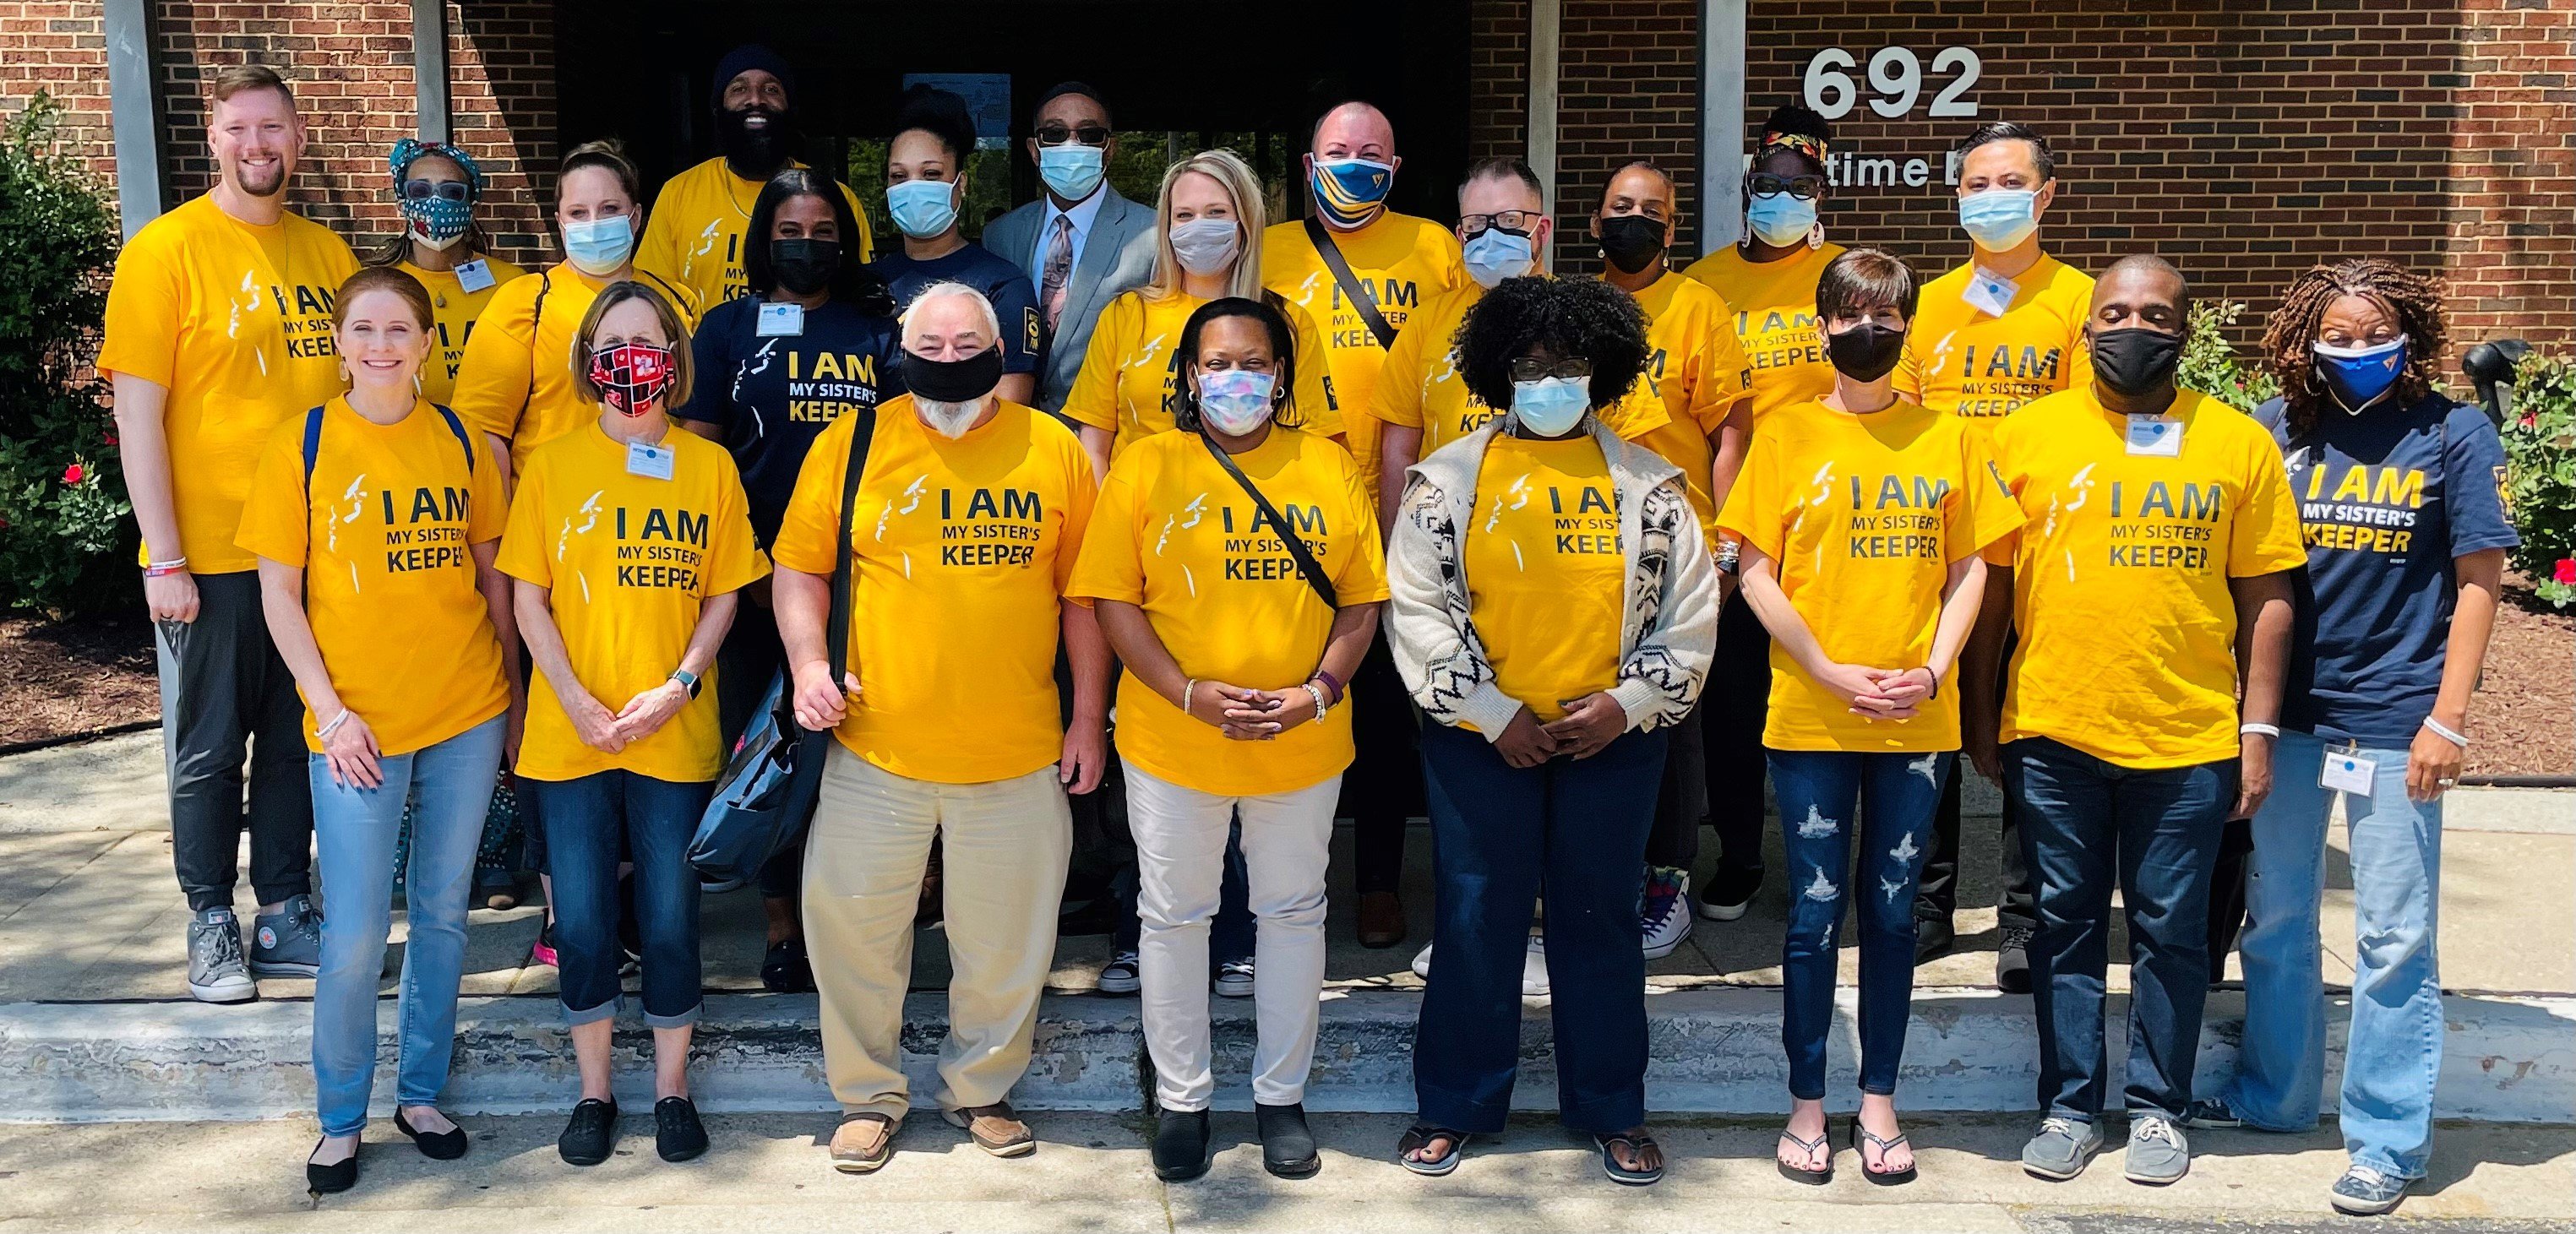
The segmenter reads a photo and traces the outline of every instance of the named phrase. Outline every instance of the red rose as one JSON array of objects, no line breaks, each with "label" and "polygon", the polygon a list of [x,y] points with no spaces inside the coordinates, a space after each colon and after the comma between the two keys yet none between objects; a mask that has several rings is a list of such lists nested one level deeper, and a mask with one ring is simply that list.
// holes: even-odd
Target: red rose
[{"label": "red rose", "polygon": [[82,463],[74,462],[68,466],[63,474],[63,482],[67,485],[77,485],[82,482],[87,473]]},{"label": "red rose", "polygon": [[2576,585],[2576,558],[2558,560],[2555,566],[2555,581],[2562,584]]},{"label": "red rose", "polygon": [[117,434],[112,431],[108,431],[103,436],[104,445],[110,448],[116,448],[119,444],[119,440]]}]

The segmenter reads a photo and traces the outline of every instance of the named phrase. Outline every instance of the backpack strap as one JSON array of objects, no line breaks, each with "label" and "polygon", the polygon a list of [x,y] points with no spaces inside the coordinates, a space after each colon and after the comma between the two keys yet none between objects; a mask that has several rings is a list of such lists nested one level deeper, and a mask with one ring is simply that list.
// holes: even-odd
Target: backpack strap
[{"label": "backpack strap", "polygon": [[[477,452],[472,436],[457,414],[446,406],[432,403],[433,407],[444,420],[451,433],[456,437],[463,449],[469,477],[473,474]],[[308,434],[307,457],[307,471],[310,476],[313,441]]]},{"label": "backpack strap", "polygon": [[316,405],[306,413],[301,442],[301,453],[304,487],[308,509],[310,504],[310,484],[317,465],[325,407]]}]

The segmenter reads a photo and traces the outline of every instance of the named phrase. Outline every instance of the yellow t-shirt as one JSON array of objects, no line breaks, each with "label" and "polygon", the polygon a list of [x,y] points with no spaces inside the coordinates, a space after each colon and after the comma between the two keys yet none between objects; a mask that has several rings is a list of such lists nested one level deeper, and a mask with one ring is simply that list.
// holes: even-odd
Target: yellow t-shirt
[{"label": "yellow t-shirt", "polygon": [[[1905,402],[1859,416],[1812,402],[1777,411],[1751,440],[1743,468],[1718,521],[1725,529],[1776,562],[1780,587],[1828,659],[1891,671],[1923,666],[1931,654],[1949,568],[2003,538],[2021,523],[2021,511],[1993,468],[1985,442],[1959,420]],[[1809,677],[1777,640],[1771,648],[1772,683],[1763,745],[1784,750],[1927,752],[1959,749],[1960,727],[1955,668],[1912,720],[1874,722],[1849,715],[1848,706]]]},{"label": "yellow t-shirt", "polygon": [[[654,200],[634,259],[638,269],[650,270],[693,292],[702,311],[743,294],[747,287],[742,255],[745,232],[764,182],[736,177],[720,156],[691,167],[666,181]],[[867,215],[846,184],[841,186],[859,230],[854,244],[844,238],[845,261],[862,262],[874,259]]]},{"label": "yellow t-shirt", "polygon": [[[1688,495],[1705,532],[1715,532],[1717,509],[1712,487],[1713,438],[1734,407],[1750,391],[1751,367],[1739,343],[1728,303],[1707,285],[1669,271],[1635,298],[1648,318],[1649,361],[1646,370],[1623,403],[1660,404],[1664,422],[1634,438],[1681,469]],[[1630,414],[1630,422],[1641,422],[1651,414]]]},{"label": "yellow t-shirt", "polygon": [[528,274],[524,268],[493,256],[480,257],[493,281],[472,292],[465,291],[461,279],[454,271],[428,271],[403,260],[397,267],[421,282],[430,294],[433,306],[433,331],[435,350],[420,372],[421,393],[430,403],[452,406],[456,378],[475,324],[499,287]]},{"label": "yellow t-shirt", "polygon": [[[1423,433],[1417,457],[1425,457],[1504,414],[1471,394],[1456,367],[1452,338],[1468,311],[1485,296],[1485,288],[1471,280],[1434,298],[1401,329],[1380,370],[1367,417],[1381,423],[1419,429]],[[1668,415],[1660,399],[1637,397],[1633,388],[1630,397],[1600,411],[1601,418],[1623,439],[1638,440],[1668,422]]]},{"label": "yellow t-shirt", "polygon": [[[1113,460],[1142,438],[1174,427],[1168,402],[1174,391],[1173,353],[1189,316],[1207,301],[1177,291],[1159,300],[1148,299],[1144,289],[1133,289],[1116,296],[1098,318],[1084,358],[1062,410],[1063,416],[1090,427],[1115,430],[1110,456]],[[1294,426],[1322,438],[1343,435],[1346,425],[1331,382],[1322,337],[1304,311],[1291,304],[1286,313],[1294,333]]]},{"label": "yellow t-shirt", "polygon": [[[1334,617],[1249,498],[1196,437],[1166,433],[1120,457],[1104,486],[1067,594],[1078,597],[1139,605],[1186,677],[1266,690],[1292,690],[1311,678],[1325,651]],[[1354,757],[1348,706],[1266,742],[1238,742],[1185,713],[1129,672],[1120,679],[1116,740],[1121,757],[1170,783],[1221,796],[1277,794],[1306,788],[1341,772]],[[1262,444],[1233,458],[1319,562],[1343,606],[1384,601],[1389,594],[1372,502],[1347,451],[1311,433],[1274,429]]]},{"label": "yellow t-shirt", "polygon": [[[600,408],[582,398],[574,385],[573,339],[590,307],[609,280],[596,280],[565,262],[495,289],[466,345],[450,405],[472,426],[510,441],[513,474],[525,471],[536,448],[596,421]],[[683,286],[639,270],[636,280],[665,294],[689,330],[695,330],[701,308],[695,296]]]},{"label": "yellow t-shirt", "polygon": [[345,389],[331,321],[337,292],[359,264],[347,245],[328,229],[290,213],[271,227],[245,224],[224,213],[209,196],[199,196],[144,226],[123,248],[108,292],[97,370],[150,380],[169,391],[163,417],[180,545],[196,574],[229,573],[256,569],[256,557],[234,543],[242,507],[256,464],[276,424],[321,404]]},{"label": "yellow t-shirt", "polygon": [[1553,442],[1496,435],[1491,438],[1478,472],[1475,506],[1462,550],[1473,623],[1500,691],[1529,707],[1542,723],[1565,715],[1564,703],[1617,685],[1622,636],[1625,572],[1613,482],[1599,443],[1588,434]]},{"label": "yellow t-shirt", "polygon": [[2183,437],[2173,456],[2132,453],[2129,418],[2101,407],[2090,386],[2042,399],[2005,418],[1993,433],[1995,462],[2026,516],[2022,532],[1987,554],[2014,567],[2014,617],[2020,642],[2007,673],[2001,740],[2047,737],[2123,767],[2164,769],[2235,758],[2240,750],[2234,645],[2239,620],[2227,581],[2297,568],[2307,559],[2280,449],[2268,431],[2246,415],[2201,394],[2183,391],[2169,410]]},{"label": "yellow t-shirt", "polygon": [[[855,557],[849,650],[861,688],[836,736],[852,753],[893,774],[936,783],[982,783],[1022,776],[1061,759],[1062,727],[1054,674],[1064,593],[1097,493],[1091,464],[1074,433],[1051,416],[1005,401],[991,421],[954,441],[925,428],[907,395],[880,406],[848,537]],[[859,418],[844,416],[825,429],[808,452],[771,551],[781,567],[828,578],[834,566],[843,482]]]},{"label": "yellow t-shirt", "polygon": [[1756,427],[1771,412],[1823,397],[1833,389],[1835,378],[1815,309],[1816,289],[1824,268],[1845,249],[1830,243],[1814,248],[1799,247],[1786,257],[1763,263],[1749,262],[1734,245],[1693,262],[1683,273],[1712,287],[1734,311],[1734,330],[1751,367],[1752,413]]},{"label": "yellow t-shirt", "polygon": [[2095,280],[2046,255],[2016,279],[2014,297],[2002,317],[1991,315],[1966,300],[1975,265],[1961,266],[1923,286],[1894,377],[1894,388],[1900,396],[1936,411],[1969,417],[1978,432],[1990,434],[1999,420],[2025,404],[2057,392],[2091,386],[2093,369],[2082,337]]},{"label": "yellow t-shirt", "polygon": [[[304,570],[304,608],[336,693],[373,730],[383,755],[403,755],[447,740],[505,711],[510,697],[500,647],[469,547],[501,539],[507,512],[497,471],[479,439],[422,398],[403,420],[387,426],[367,421],[336,396],[326,403],[309,482],[304,461],[305,416],[278,425],[254,472],[236,540],[243,551]],[[307,748],[319,754],[318,717],[308,705],[304,721]]]},{"label": "yellow t-shirt", "polygon": [[[1270,225],[1263,238],[1263,285],[1305,310],[1324,334],[1336,394],[1344,408],[1366,409],[1386,355],[1357,308],[1351,306],[1299,220]],[[1355,232],[1333,232],[1333,242],[1354,274],[1372,293],[1380,314],[1399,334],[1420,309],[1443,293],[1469,284],[1458,240],[1449,229],[1422,218],[1386,211]],[[1378,484],[1379,446],[1377,422],[1365,413],[1346,416],[1346,442],[1371,493]]]},{"label": "yellow t-shirt", "polygon": [[[636,695],[665,682],[681,662],[708,599],[738,590],[770,571],[755,543],[736,466],[725,448],[674,427],[661,442],[674,451],[670,480],[629,473],[629,447],[610,438],[595,423],[537,449],[520,475],[497,565],[511,577],[550,589],[549,606],[578,682],[613,713]],[[545,674],[533,673],[518,775],[559,782],[617,768],[669,782],[710,781],[722,767],[714,673],[711,668],[698,696],[656,732],[612,755],[582,743]]]}]

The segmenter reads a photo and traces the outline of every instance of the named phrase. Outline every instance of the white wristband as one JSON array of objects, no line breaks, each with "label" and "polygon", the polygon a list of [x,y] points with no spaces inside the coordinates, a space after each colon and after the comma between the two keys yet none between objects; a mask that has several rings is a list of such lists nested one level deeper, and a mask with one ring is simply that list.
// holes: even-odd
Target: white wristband
[{"label": "white wristband", "polygon": [[2469,747],[2469,740],[2466,735],[2456,731],[2428,716],[2422,723],[2423,728],[2464,750]]},{"label": "white wristband", "polygon": [[316,734],[317,740],[325,740],[348,720],[353,713],[350,709],[344,707],[342,711],[328,723],[318,727]]},{"label": "white wristband", "polygon": [[2240,723],[2240,735],[2260,734],[2277,739],[2282,735],[2282,730],[2275,724],[2256,722]]}]

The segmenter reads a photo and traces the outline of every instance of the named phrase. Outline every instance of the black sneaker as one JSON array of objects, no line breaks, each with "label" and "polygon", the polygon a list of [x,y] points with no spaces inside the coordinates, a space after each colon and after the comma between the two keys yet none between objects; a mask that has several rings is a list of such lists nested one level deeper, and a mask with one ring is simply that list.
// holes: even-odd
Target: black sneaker
[{"label": "black sneaker", "polygon": [[1183,1181],[1199,1177],[1208,1170],[1208,1148],[1211,1133],[1209,1113],[1202,1111],[1165,1111],[1160,1114],[1151,1150],[1152,1164],[1157,1177],[1164,1181]]},{"label": "black sneaker", "polygon": [[667,1162],[684,1162],[702,1155],[708,1147],[709,1139],[692,1100],[683,1096],[661,1098],[654,1107],[657,1154]]},{"label": "black sneaker", "polygon": [[2014,923],[2003,927],[1996,963],[1996,985],[2002,992],[2010,994],[2028,994],[2032,986],[2028,948],[2035,934],[2031,926]]},{"label": "black sneaker", "polygon": [[1733,921],[1743,917],[1764,881],[1765,872],[1762,866],[1730,867],[1721,865],[1710,882],[1699,894],[1697,912],[1701,918],[1714,921]]},{"label": "black sneaker", "polygon": [[286,900],[277,914],[257,914],[246,967],[252,977],[318,977],[322,959],[321,914],[313,906],[310,895],[300,894]]},{"label": "black sneaker", "polygon": [[1264,1167],[1270,1173],[1281,1178],[1300,1179],[1314,1176],[1320,1170],[1320,1158],[1315,1140],[1308,1126],[1301,1103],[1278,1105],[1255,1103],[1256,1121],[1263,1152]]},{"label": "black sneaker", "polygon": [[1917,917],[1916,922],[1917,935],[1914,962],[1919,966],[1949,953],[1955,945],[1955,930],[1946,917]]},{"label": "black sneaker", "polygon": [[613,1154],[619,1110],[613,1100],[584,1099],[576,1105],[558,1141],[559,1156],[568,1164],[576,1166],[595,1166],[607,1160]]},{"label": "black sneaker", "polygon": [[803,938],[790,938],[771,944],[766,950],[760,974],[764,989],[782,993],[813,992],[816,988],[808,953]]}]

